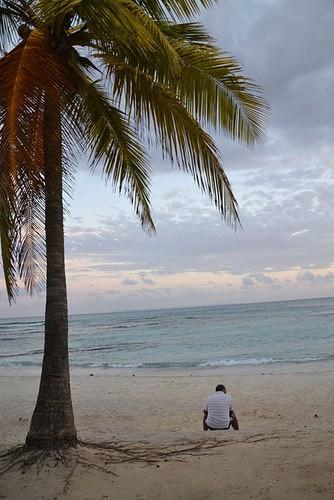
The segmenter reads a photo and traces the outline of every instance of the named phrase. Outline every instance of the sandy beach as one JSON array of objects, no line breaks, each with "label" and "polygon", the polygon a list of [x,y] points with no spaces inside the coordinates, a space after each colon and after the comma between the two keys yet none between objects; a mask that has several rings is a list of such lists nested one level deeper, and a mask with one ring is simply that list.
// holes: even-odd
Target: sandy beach
[{"label": "sandy beach", "polygon": [[[49,460],[42,469],[38,464],[24,471],[15,468],[0,477],[0,498],[12,500],[70,499],[81,500],[138,500],[271,499],[334,499],[334,366],[332,362],[296,365],[247,367],[176,372],[156,371],[117,372],[108,370],[73,372],[72,377],[73,400],[79,437],[82,441],[99,444],[109,443],[109,449],[81,445],[64,464]],[[1,372],[0,376],[1,392],[0,433],[1,452],[24,441],[38,389],[38,375],[33,373]],[[202,409],[207,397],[219,382],[225,383],[232,396],[240,424],[240,431],[203,432],[201,428],[202,420]]]}]

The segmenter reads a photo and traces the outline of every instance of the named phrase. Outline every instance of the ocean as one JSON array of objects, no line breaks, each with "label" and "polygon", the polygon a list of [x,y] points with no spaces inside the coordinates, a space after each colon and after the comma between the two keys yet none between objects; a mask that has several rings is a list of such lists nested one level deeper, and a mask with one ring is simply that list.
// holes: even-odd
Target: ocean
[{"label": "ocean", "polygon": [[[127,369],[203,368],[240,365],[256,365],[280,363],[304,363],[334,359],[334,298],[314,299],[203,307],[97,314],[73,315],[69,320],[70,367],[92,368]],[[43,317],[12,319],[0,319],[0,368],[41,367],[43,343]]]}]

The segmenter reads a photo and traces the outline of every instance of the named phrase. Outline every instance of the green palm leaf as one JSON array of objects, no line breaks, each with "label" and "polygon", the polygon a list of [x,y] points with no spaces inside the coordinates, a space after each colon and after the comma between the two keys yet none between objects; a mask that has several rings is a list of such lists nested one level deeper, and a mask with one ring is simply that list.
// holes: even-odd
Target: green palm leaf
[{"label": "green palm leaf", "polygon": [[[180,19],[188,19],[200,13],[202,7],[207,8],[215,4],[215,0],[159,0],[138,0],[132,4],[139,6],[140,10],[146,13],[155,20]],[[47,0],[39,0],[37,3],[43,14],[47,16],[48,21],[57,17],[63,17],[74,11],[78,12],[81,8],[86,9],[94,8],[95,9],[101,6],[100,16],[107,13],[107,9],[112,8],[112,0],[58,0],[52,4]]]},{"label": "green palm leaf", "polygon": [[104,175],[119,192],[124,192],[129,197],[142,224],[150,231],[155,231],[150,209],[149,196],[150,192],[149,185],[149,164],[135,131],[131,129],[125,116],[119,109],[113,106],[105,94],[101,85],[90,81],[77,71],[76,79],[80,92],[77,103],[68,111],[71,115],[73,124],[80,124],[80,130],[91,154],[93,170],[102,162]]},{"label": "green palm leaf", "polygon": [[182,77],[177,84],[176,91],[191,114],[206,124],[222,130],[233,139],[250,144],[258,142],[263,136],[267,112],[267,107],[258,86],[241,74],[241,69],[234,58],[227,56],[210,46],[189,47],[179,46],[178,51],[181,57],[183,66],[182,71]]},{"label": "green palm leaf", "polygon": [[[150,75],[152,79],[168,86],[183,103],[189,112],[205,127],[210,126],[217,130],[223,130],[225,134],[236,140],[250,144],[260,141],[263,136],[268,112],[268,105],[263,97],[261,88],[253,82],[243,76],[240,65],[234,58],[223,53],[213,45],[213,41],[200,24],[194,23],[175,25],[168,23],[160,23],[161,28],[169,38],[171,44],[178,54],[181,64],[181,72],[180,77],[175,79],[169,72],[164,60],[158,53],[154,59],[146,62],[128,55],[120,47],[115,55],[116,66],[120,60],[132,67],[136,67],[146,74]],[[112,57],[109,53],[109,72],[112,73]]]},{"label": "green palm leaf", "polygon": [[158,24],[153,21],[151,17],[132,0],[61,0],[52,3],[47,0],[41,0],[38,4],[42,16],[46,23],[58,18],[63,19],[67,14],[78,17],[83,25],[87,26],[91,42],[112,52],[119,47],[127,53],[141,59],[147,60],[159,51],[169,66],[169,71],[178,75],[180,62],[176,52],[160,29]]},{"label": "green palm leaf", "polygon": [[117,61],[115,57],[111,57],[106,54],[103,58],[105,63],[110,65],[115,97],[119,100],[124,100],[127,110],[134,115],[135,120],[148,132],[154,132],[164,153],[181,168],[192,173],[194,179],[198,185],[211,199],[224,218],[233,225],[237,224],[239,220],[236,201],[225,173],[222,167],[218,151],[212,139],[186,109],[183,104],[167,86],[155,81],[150,75],[133,68],[121,61]]}]

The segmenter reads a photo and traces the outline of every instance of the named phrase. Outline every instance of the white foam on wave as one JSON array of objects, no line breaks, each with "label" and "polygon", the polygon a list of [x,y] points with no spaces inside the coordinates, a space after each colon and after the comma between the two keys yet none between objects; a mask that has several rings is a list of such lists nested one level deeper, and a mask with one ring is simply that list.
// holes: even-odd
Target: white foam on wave
[{"label": "white foam on wave", "polygon": [[104,362],[94,362],[78,363],[72,362],[71,365],[74,368],[105,368],[107,369],[112,368],[119,369],[126,368],[130,369],[141,368],[144,366],[142,363],[135,364],[137,363],[114,363],[116,364]]},{"label": "white foam on wave", "polygon": [[129,364],[110,364],[109,367],[112,368],[132,368],[130,369],[138,368],[142,368],[143,366],[143,364],[142,363],[134,364],[136,363],[131,363]]},{"label": "white foam on wave", "polygon": [[232,359],[228,360],[224,359],[220,360],[215,360],[206,362],[199,365],[201,367],[213,367],[225,366],[248,365],[254,365],[265,364],[276,363],[274,362],[276,361],[271,358],[260,358],[262,359],[254,358],[248,358],[250,359],[234,360]]},{"label": "white foam on wave", "polygon": [[325,356],[320,356],[316,357],[295,358],[287,360],[288,362],[299,363],[309,362],[316,361],[322,361],[327,359],[327,357]]},{"label": "white foam on wave", "polygon": [[221,360],[215,360],[206,362],[199,365],[201,367],[213,367],[228,366],[251,365],[273,364],[276,363],[305,363],[315,361],[320,361],[324,359],[323,357],[305,357],[303,358],[293,358],[282,360],[284,359],[262,358],[253,358],[237,360],[230,359],[230,360],[223,359]]}]

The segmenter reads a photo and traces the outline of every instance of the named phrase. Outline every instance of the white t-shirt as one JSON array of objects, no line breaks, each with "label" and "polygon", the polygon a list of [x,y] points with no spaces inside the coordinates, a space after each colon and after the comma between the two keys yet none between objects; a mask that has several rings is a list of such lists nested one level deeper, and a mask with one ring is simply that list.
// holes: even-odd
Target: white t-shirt
[{"label": "white t-shirt", "polygon": [[207,401],[206,408],[208,415],[206,419],[206,422],[208,426],[214,429],[224,429],[228,428],[230,421],[230,410],[232,410],[232,399],[230,395],[225,393],[222,391],[218,391],[213,394],[209,396]]}]

